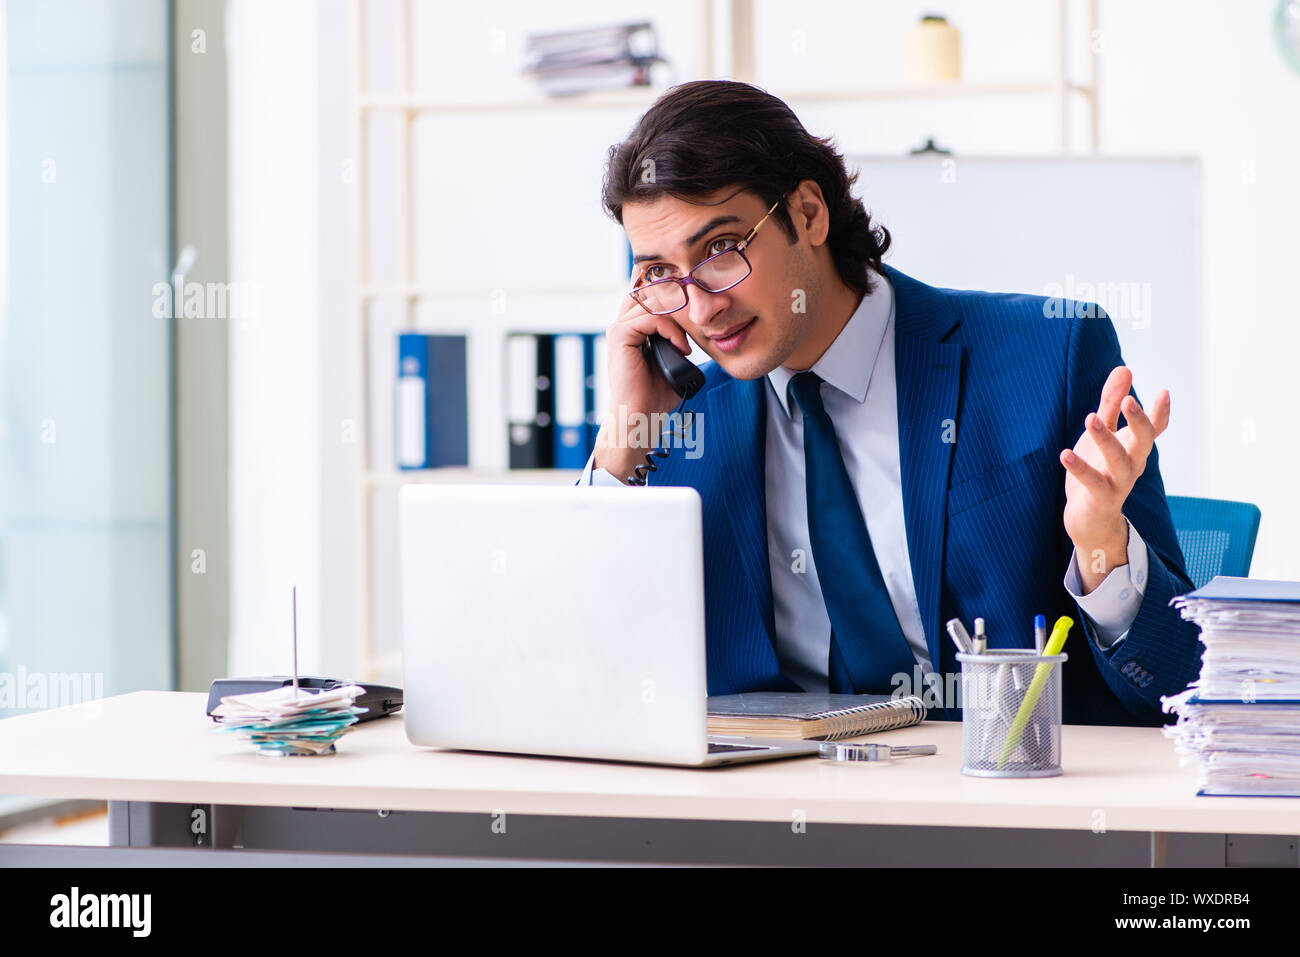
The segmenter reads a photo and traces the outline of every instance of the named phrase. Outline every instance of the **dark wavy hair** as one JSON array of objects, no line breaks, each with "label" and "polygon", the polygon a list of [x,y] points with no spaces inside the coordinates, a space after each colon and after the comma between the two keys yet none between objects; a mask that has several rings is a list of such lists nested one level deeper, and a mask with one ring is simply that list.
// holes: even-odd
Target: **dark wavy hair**
[{"label": "dark wavy hair", "polygon": [[[664,92],[640,118],[626,140],[610,148],[601,198],[607,213],[622,226],[625,202],[651,202],[665,194],[691,202],[730,185],[754,191],[768,207],[804,179],[817,181],[829,210],[828,247],[841,280],[863,296],[872,291],[867,265],[878,271],[891,241],[887,228],[873,224],[862,202],[850,193],[858,174],[850,176],[830,137],[812,137],[784,101],[748,83],[724,80],[702,80],[677,85]],[[798,235],[785,204],[773,214],[792,245]]]}]

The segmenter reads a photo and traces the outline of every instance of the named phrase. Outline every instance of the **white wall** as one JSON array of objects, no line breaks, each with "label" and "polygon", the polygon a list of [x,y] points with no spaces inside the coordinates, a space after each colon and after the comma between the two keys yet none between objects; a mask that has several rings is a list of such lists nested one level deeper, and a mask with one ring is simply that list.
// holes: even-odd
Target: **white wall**
[{"label": "white wall", "polygon": [[350,148],[346,124],[348,35],[346,12],[349,0],[317,0],[318,22],[317,160],[319,169],[316,246],[318,258],[317,354],[320,369],[315,385],[319,406],[319,500],[316,518],[319,537],[320,611],[320,651],[323,673],[340,677],[358,675],[354,662],[355,553],[352,520],[360,459],[351,424],[360,414],[354,407],[353,369],[355,365],[351,305],[352,281],[351,180],[343,175]]},{"label": "white wall", "polygon": [[318,164],[316,44],[317,6],[312,0],[284,0],[271,4],[250,0],[231,0],[228,10],[230,259],[232,280],[254,284],[256,311],[252,321],[232,320],[230,327],[230,530],[231,632],[229,670],[234,675],[287,673],[291,667],[291,586],[298,588],[299,668],[306,675],[327,667],[320,654],[322,561],[320,432],[322,412],[318,385],[324,372],[319,361]]},{"label": "white wall", "polygon": [[1295,278],[1300,252],[1300,75],[1285,68],[1270,35],[1272,0],[1248,0],[1227,4],[1199,0],[1177,4],[1103,2],[1103,147],[1112,153],[1191,153],[1202,157],[1205,183],[1203,307],[1206,329],[1208,419],[1198,423],[1178,419],[1178,397],[1173,395],[1171,427],[1165,442],[1177,442],[1180,432],[1207,429],[1214,454],[1201,493],[1256,502],[1264,512],[1251,575],[1300,580],[1300,511],[1294,499],[1300,456],[1293,401],[1296,355],[1300,353],[1300,310],[1296,306]]}]

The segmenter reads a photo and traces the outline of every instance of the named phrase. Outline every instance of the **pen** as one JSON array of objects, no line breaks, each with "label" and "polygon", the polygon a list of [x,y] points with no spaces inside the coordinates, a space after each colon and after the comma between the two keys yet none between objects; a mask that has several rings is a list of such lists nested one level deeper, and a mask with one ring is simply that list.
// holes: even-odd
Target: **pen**
[{"label": "pen", "polygon": [[1004,663],[999,665],[995,675],[993,691],[994,697],[999,709],[1001,709],[1006,688],[1006,681],[1009,669],[1008,665]]},{"label": "pen", "polygon": [[975,633],[974,640],[974,653],[983,655],[987,649],[984,618],[974,618]]},{"label": "pen", "polygon": [[1047,638],[1046,621],[1045,616],[1039,614],[1034,617],[1034,628],[1035,648],[1037,656],[1042,656],[1046,645]]},{"label": "pen", "polygon": [[[1046,662],[1037,665],[1034,676],[1004,742],[997,767],[999,771],[1005,764],[1008,757],[1014,750],[1024,732],[1030,716],[1041,694],[1054,663]],[[1059,653],[1074,622],[1067,616],[1062,616],[1056,621],[1045,649],[1045,656],[1053,656]]]},{"label": "pen", "polygon": [[962,654],[973,654],[973,646],[970,638],[960,618],[954,618],[947,622],[946,627],[954,643]]},{"label": "pen", "polygon": [[298,698],[299,692],[299,682],[297,652],[297,627],[296,604],[296,584],[292,589],[293,623],[293,685],[295,702]]}]

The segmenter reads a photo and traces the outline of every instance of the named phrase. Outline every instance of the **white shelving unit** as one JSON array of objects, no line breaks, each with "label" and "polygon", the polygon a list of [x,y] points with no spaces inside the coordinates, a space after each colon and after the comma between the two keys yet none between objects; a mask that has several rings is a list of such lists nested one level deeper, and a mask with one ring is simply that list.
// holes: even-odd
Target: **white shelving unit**
[{"label": "white shelving unit", "polygon": [[[396,666],[395,656],[377,656],[373,639],[373,533],[370,502],[375,489],[411,482],[474,482],[573,483],[579,473],[566,470],[507,470],[503,395],[505,336],[512,331],[553,331],[553,322],[533,328],[525,316],[492,316],[467,330],[469,405],[484,422],[500,422],[500,448],[475,455],[476,443],[471,432],[471,468],[410,471],[374,468],[369,434],[371,401],[370,362],[371,306],[380,301],[400,303],[402,328],[416,329],[416,304],[442,297],[481,296],[488,291],[480,287],[417,284],[412,216],[412,123],[421,116],[542,111],[622,110],[631,121],[651,105],[662,89],[628,89],[554,99],[540,95],[494,99],[447,99],[414,92],[411,81],[411,0],[398,0],[393,41],[394,92],[373,92],[367,88],[366,0],[350,0],[349,33],[351,43],[349,115],[355,182],[353,194],[354,264],[352,313],[355,321],[357,436],[363,472],[356,487],[355,532],[356,628],[357,655],[364,680],[372,680]],[[1068,150],[1070,97],[1082,97],[1089,112],[1090,150],[1098,149],[1097,58],[1088,56],[1088,81],[1076,84],[1068,79],[1068,0],[1057,0],[1058,66],[1055,76],[1036,83],[963,83],[827,90],[772,91],[795,106],[840,102],[867,105],[904,100],[935,100],[953,98],[1051,96],[1058,105],[1060,150]],[[372,282],[370,264],[367,122],[377,112],[397,116],[395,185],[398,282]],[[753,0],[698,0],[698,17],[693,32],[698,77],[714,77],[715,7],[724,10],[726,28],[721,32],[730,52],[731,78],[754,82]],[[590,285],[546,288],[508,287],[503,291],[534,296],[618,295],[623,288]],[[1089,37],[1097,35],[1096,0],[1087,0]]]}]

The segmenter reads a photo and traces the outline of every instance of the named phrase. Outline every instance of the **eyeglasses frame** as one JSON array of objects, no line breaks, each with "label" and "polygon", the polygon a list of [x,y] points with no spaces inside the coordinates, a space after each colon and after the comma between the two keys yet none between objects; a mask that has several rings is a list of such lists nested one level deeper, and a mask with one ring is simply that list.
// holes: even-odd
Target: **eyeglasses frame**
[{"label": "eyeglasses frame", "polygon": [[[688,305],[690,301],[685,286],[693,284],[710,294],[724,292],[744,281],[754,270],[744,251],[753,240],[758,231],[788,194],[783,194],[772,206],[746,237],[734,246],[708,257],[696,265],[683,277],[667,277],[638,286],[629,291],[629,295],[651,315],[669,315]],[[720,289],[710,290],[700,284],[694,277],[695,272],[713,260],[733,252],[738,252],[748,269],[743,277]],[[682,287],[683,304],[666,312],[653,312],[636,294],[654,286],[667,283],[675,283]]]}]

